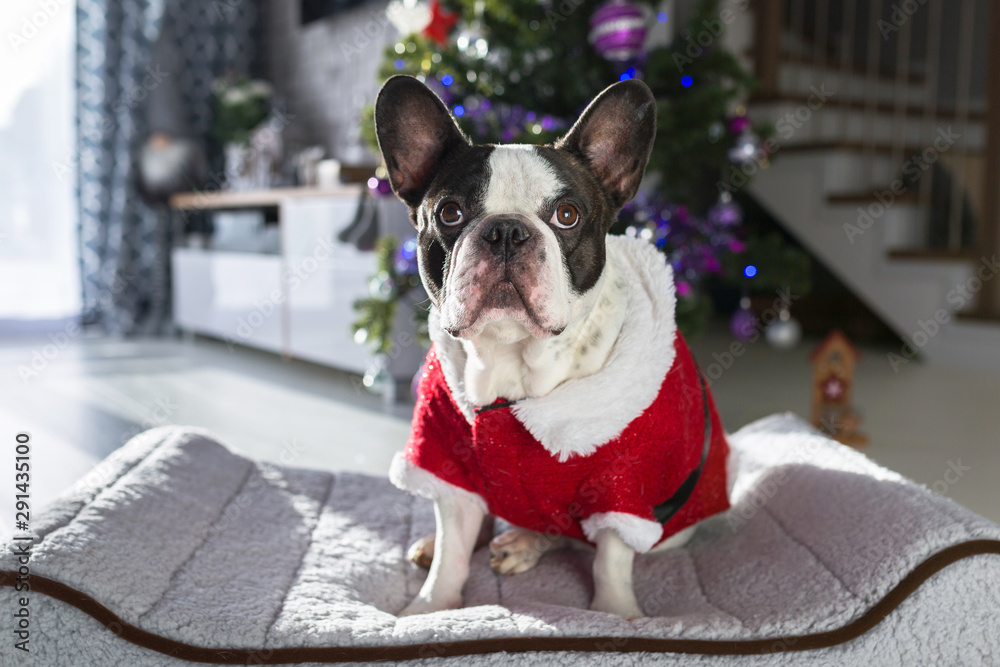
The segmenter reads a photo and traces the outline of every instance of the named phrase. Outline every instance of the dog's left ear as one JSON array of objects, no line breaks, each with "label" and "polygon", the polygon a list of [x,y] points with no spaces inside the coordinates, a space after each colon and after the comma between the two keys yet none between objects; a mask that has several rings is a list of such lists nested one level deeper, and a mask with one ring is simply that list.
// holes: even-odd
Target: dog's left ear
[{"label": "dog's left ear", "polygon": [[584,159],[609,196],[616,211],[634,197],[643,176],[653,144],[656,128],[656,101],[647,85],[640,81],[632,79],[611,85],[592,101],[569,132],[555,144],[556,148],[569,150]]}]

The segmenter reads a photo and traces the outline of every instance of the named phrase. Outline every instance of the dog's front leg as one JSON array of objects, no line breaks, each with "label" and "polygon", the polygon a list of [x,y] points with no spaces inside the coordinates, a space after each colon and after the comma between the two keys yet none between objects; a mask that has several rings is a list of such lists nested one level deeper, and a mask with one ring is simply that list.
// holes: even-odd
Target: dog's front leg
[{"label": "dog's front leg", "polygon": [[469,573],[469,563],[485,513],[475,501],[455,495],[443,497],[435,500],[436,527],[434,556],[428,575],[418,595],[398,616],[404,616],[456,608],[462,606],[462,590]]},{"label": "dog's front leg", "polygon": [[589,609],[617,614],[627,619],[643,617],[644,615],[636,599],[633,586],[632,573],[635,551],[623,541],[615,531],[605,528],[598,532],[596,539],[597,550],[593,566],[595,594]]}]

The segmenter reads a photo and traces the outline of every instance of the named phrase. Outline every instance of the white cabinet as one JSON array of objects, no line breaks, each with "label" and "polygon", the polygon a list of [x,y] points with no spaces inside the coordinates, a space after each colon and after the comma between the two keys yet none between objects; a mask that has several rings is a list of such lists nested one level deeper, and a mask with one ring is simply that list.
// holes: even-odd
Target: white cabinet
[{"label": "white cabinet", "polygon": [[[356,319],[353,302],[368,295],[368,280],[376,273],[377,263],[374,253],[340,241],[337,236],[354,221],[360,190],[352,189],[340,194],[314,194],[304,197],[301,192],[223,193],[208,201],[217,209],[277,207],[281,245],[280,254],[261,254],[182,248],[173,250],[174,319],[181,329],[218,337],[228,341],[361,374],[370,366],[372,357],[369,348],[354,342],[351,324]],[[407,383],[421,363],[425,350],[414,340],[410,305],[401,302],[395,329],[396,348],[390,355],[389,372],[401,385]],[[414,233],[405,208],[395,199],[378,200],[379,233],[392,233],[401,239]],[[192,201],[190,207],[206,205]]]},{"label": "white cabinet", "polygon": [[228,342],[255,347],[275,352],[282,351],[282,304],[281,257],[274,255],[207,251],[200,249],[176,248],[173,252],[174,319],[179,328],[222,338]]},{"label": "white cabinet", "polygon": [[288,264],[288,287],[289,351],[292,356],[357,372],[364,372],[371,360],[366,348],[354,342],[350,325],[355,319],[353,302],[367,294],[367,281],[376,271],[377,265],[374,253],[360,251],[353,246],[339,243],[337,235],[351,223],[355,209],[355,202],[329,199],[302,199],[285,202],[281,212],[283,224],[283,244]]},{"label": "white cabinet", "polygon": [[[377,271],[377,262],[373,252],[359,250],[338,240],[338,235],[352,223],[356,209],[356,201],[330,198],[303,198],[284,202],[280,213],[283,224],[282,240],[288,264],[288,289],[289,351],[291,356],[357,372],[364,372],[372,362],[369,349],[354,342],[351,325],[356,318],[353,303],[369,294],[368,281]],[[400,303],[394,335],[396,347],[390,355],[388,370],[395,377],[404,379],[416,372],[423,358],[423,348],[413,339],[409,305]],[[379,200],[378,205],[380,231],[402,238],[413,233],[405,208],[395,200]]]}]

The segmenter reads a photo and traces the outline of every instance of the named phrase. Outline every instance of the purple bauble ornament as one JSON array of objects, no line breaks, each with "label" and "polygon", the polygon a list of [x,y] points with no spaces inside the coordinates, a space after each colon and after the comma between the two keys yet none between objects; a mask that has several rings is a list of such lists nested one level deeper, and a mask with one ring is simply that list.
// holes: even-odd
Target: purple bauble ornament
[{"label": "purple bauble ornament", "polygon": [[388,179],[384,179],[373,176],[374,177],[369,178],[367,183],[371,196],[379,197],[388,195],[392,193],[391,185]]},{"label": "purple bauble ornament", "polygon": [[677,222],[682,225],[686,225],[690,221],[690,217],[688,209],[685,205],[678,205],[675,209],[673,216],[673,219]]},{"label": "purple bauble ornament", "polygon": [[750,127],[750,122],[748,117],[744,115],[732,117],[728,122],[729,130],[732,134],[737,136],[741,134]]},{"label": "purple bauble ornament", "polygon": [[626,0],[610,0],[597,8],[591,18],[588,39],[597,53],[606,59],[615,62],[626,62],[636,57],[641,51],[647,32],[645,15],[640,7]]},{"label": "purple bauble ornament", "polygon": [[746,342],[752,338],[758,326],[758,320],[750,308],[749,298],[745,297],[741,301],[741,306],[735,312],[730,322],[730,330],[733,336],[739,341]]},{"label": "purple bauble ornament", "polygon": [[418,265],[416,255],[416,248],[417,246],[415,237],[410,237],[399,246],[396,253],[394,267],[398,275],[416,275],[418,272]]},{"label": "purple bauble ornament", "polygon": [[727,226],[739,225],[742,221],[742,211],[739,205],[732,201],[720,203],[710,209],[708,213],[709,221],[716,225]]}]

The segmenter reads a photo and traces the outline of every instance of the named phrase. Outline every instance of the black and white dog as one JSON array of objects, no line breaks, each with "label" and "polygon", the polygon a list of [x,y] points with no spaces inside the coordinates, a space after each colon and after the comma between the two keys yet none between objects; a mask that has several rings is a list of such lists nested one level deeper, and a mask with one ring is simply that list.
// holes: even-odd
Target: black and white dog
[{"label": "black and white dog", "polygon": [[726,508],[726,441],[710,397],[675,325],[673,276],[662,255],[644,241],[607,236],[620,208],[635,195],[653,146],[657,103],[646,85],[634,80],[613,84],[594,100],[564,137],[550,146],[471,145],[439,98],[415,78],[396,76],[385,82],[374,108],[378,139],[393,190],[409,208],[417,232],[420,275],[433,306],[429,323],[433,346],[426,363],[410,443],[394,460],[390,476],[396,485],[435,500],[437,532],[414,545],[413,557],[430,559],[430,573],[418,596],[400,615],[458,607],[476,542],[492,536],[488,515],[501,516],[517,527],[491,540],[491,564],[498,573],[512,574],[532,568],[544,552],[574,539],[596,545],[594,609],[633,618],[643,615],[630,579],[634,554],[681,542],[695,522]]}]

